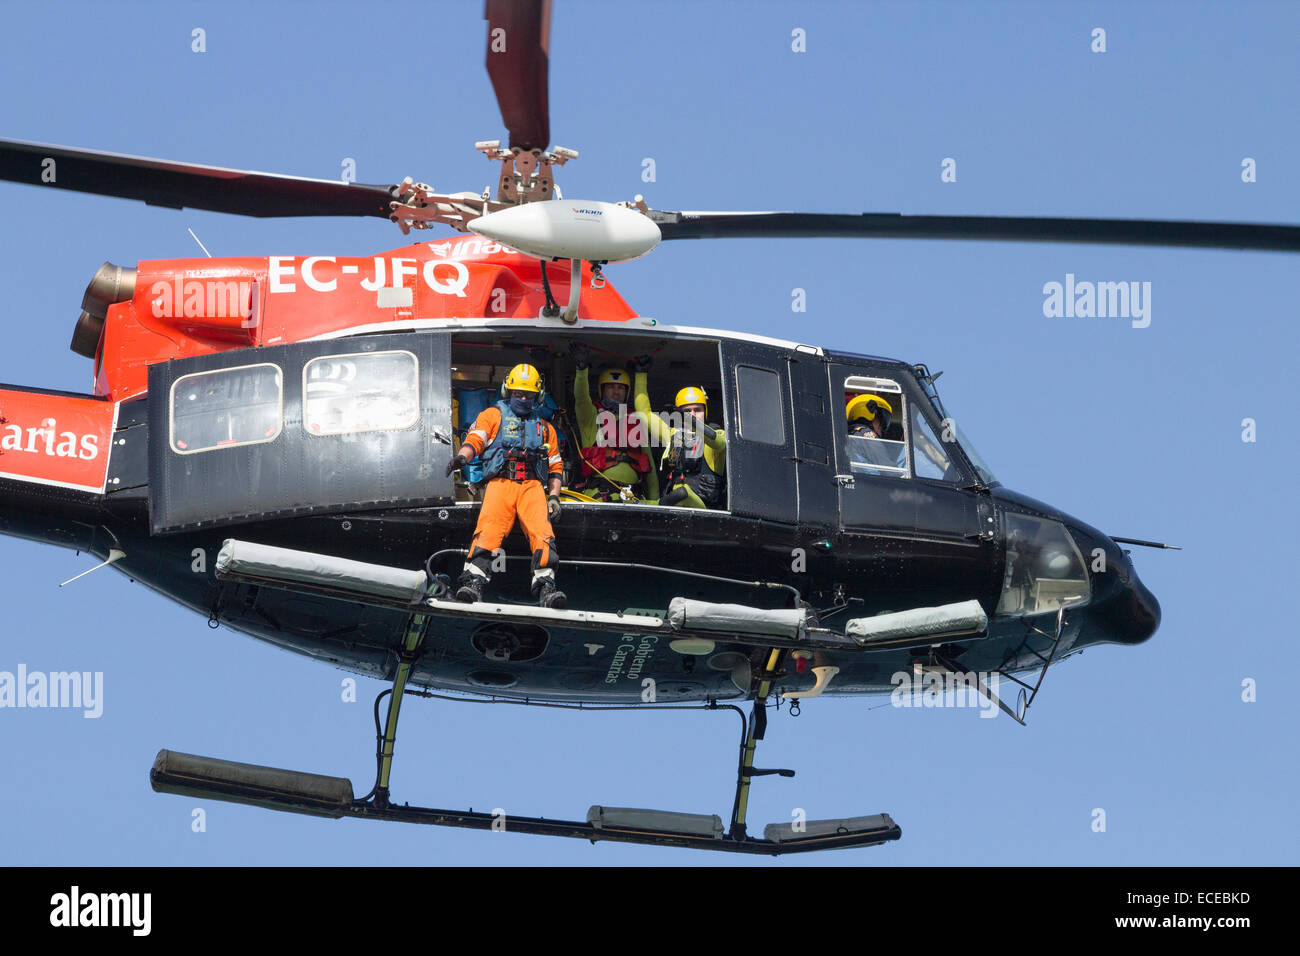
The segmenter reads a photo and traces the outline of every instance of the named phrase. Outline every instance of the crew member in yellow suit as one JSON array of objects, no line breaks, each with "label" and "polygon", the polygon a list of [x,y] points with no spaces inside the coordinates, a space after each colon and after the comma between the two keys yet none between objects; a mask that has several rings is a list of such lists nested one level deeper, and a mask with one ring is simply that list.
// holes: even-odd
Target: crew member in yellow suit
[{"label": "crew member in yellow suit", "polygon": [[726,502],[726,457],[725,432],[722,427],[707,424],[708,398],[703,388],[692,386],[680,389],[674,399],[679,421],[670,425],[652,411],[647,390],[647,372],[651,363],[648,355],[637,358],[637,370],[634,380],[634,404],[637,414],[646,424],[653,446],[664,449],[661,461],[663,494],[658,504],[711,509],[725,508]]},{"label": "crew member in yellow suit", "polygon": [[554,566],[559,559],[551,522],[559,518],[563,466],[556,431],[550,423],[538,417],[538,408],[544,397],[540,374],[532,365],[520,364],[512,369],[501,387],[501,400],[478,415],[456,457],[446,466],[448,476],[477,456],[482,456],[486,489],[464,571],[458,581],[457,599],[466,602],[480,601],[489,578],[494,551],[500,547],[518,519],[528,537],[532,554],[532,592],[542,607],[565,608],[566,596],[556,588]]},{"label": "crew member in yellow suit", "polygon": [[593,402],[589,389],[589,346],[573,341],[570,348],[576,367],[574,379],[574,400],[582,447],[580,451],[586,493],[601,500],[613,502],[657,499],[659,492],[659,482],[646,440],[645,428],[627,405],[632,378],[625,370],[612,367],[602,370],[597,383],[597,402]]}]

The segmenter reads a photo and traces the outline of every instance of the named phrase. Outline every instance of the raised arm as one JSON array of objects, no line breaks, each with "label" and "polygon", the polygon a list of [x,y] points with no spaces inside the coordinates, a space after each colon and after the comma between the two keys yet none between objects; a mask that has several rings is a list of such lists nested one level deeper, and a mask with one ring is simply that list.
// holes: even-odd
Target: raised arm
[{"label": "raised arm", "polygon": [[638,417],[645,425],[652,447],[663,449],[668,447],[673,430],[652,410],[648,394],[647,373],[639,371],[634,374],[633,398],[635,411]]},{"label": "raised arm", "polygon": [[726,446],[725,429],[719,426],[706,425],[704,428],[704,440],[707,447],[719,454],[724,454]]},{"label": "raised arm", "polygon": [[591,399],[589,387],[588,366],[577,368],[574,375],[574,402],[582,446],[589,447],[595,445],[597,437],[597,410]]}]

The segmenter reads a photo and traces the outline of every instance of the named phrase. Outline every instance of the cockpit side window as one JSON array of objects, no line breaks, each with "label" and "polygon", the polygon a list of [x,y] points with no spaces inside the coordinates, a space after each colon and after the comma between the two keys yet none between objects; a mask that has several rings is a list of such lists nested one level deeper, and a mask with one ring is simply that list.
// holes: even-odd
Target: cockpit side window
[{"label": "cockpit side window", "polygon": [[910,476],[907,451],[906,407],[901,387],[893,380],[864,376],[850,376],[844,382],[844,393],[846,424],[846,450],[851,472],[857,474],[904,478]]}]

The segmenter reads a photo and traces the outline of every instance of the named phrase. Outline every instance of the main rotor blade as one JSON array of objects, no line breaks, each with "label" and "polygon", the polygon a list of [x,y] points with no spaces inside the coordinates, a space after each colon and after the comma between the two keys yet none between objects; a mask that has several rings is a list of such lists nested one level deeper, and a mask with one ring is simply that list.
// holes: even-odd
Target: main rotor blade
[{"label": "main rotor blade", "polygon": [[545,150],[550,142],[548,78],[551,0],[486,0],[485,17],[488,21],[487,70],[492,82],[504,122],[509,132],[509,146]]},{"label": "main rotor blade", "polygon": [[39,186],[138,200],[161,207],[198,209],[256,217],[351,216],[390,217],[391,187],[302,178],[26,142],[0,140],[0,179]]},{"label": "main rotor blade", "polygon": [[658,223],[664,240],[714,238],[886,238],[1050,242],[1195,247],[1300,252],[1300,226],[1279,224],[1161,220],[966,216],[911,216],[892,213],[830,214],[783,212],[665,212],[650,210],[650,216]]}]

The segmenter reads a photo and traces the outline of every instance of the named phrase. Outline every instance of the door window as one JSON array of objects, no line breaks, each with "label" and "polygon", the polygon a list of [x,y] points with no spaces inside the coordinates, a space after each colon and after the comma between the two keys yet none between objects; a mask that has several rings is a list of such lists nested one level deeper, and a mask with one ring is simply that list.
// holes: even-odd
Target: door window
[{"label": "door window", "polygon": [[304,369],[304,428],[311,435],[335,435],[406,429],[414,425],[419,416],[418,360],[409,350],[327,356],[311,360]]},{"label": "door window", "polygon": [[780,445],[785,444],[784,425],[784,414],[779,375],[771,370],[747,366],[736,366],[740,438],[765,444]]},{"label": "door window", "polygon": [[186,375],[176,380],[170,392],[170,441],[172,450],[178,454],[186,455],[218,449],[270,442],[280,434],[283,421],[283,399],[282,372],[275,364],[260,364]]}]

